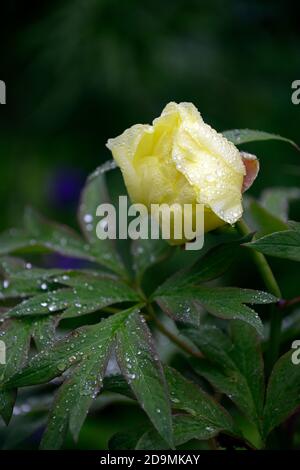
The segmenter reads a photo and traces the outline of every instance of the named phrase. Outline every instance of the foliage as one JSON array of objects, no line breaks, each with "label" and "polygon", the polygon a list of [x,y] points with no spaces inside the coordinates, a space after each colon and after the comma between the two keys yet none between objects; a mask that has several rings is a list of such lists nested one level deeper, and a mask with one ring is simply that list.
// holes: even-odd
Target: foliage
[{"label": "foliage", "polygon": [[[270,434],[290,417],[300,405],[300,368],[294,365],[289,351],[277,360],[270,375],[264,366],[264,354],[271,342],[265,342],[272,318],[266,316],[268,304],[282,305],[283,299],[277,298],[267,285],[265,290],[222,286],[226,275],[238,258],[246,253],[260,253],[296,261],[300,260],[300,238],[299,223],[287,221],[288,201],[299,194],[281,191],[281,197],[273,192],[249,205],[248,214],[258,225],[258,231],[242,237],[234,227],[216,233],[211,244],[200,256],[153,285],[147,283],[147,275],[159,262],[172,267],[173,258],[182,256],[179,250],[154,239],[132,242],[130,267],[122,258],[117,245],[107,240],[101,241],[95,236],[96,206],[110,199],[105,183],[107,166],[97,170],[88,180],[82,194],[78,216],[82,234],[47,220],[31,209],[26,210],[23,229],[12,229],[2,234],[0,240],[2,283],[1,294],[1,339],[7,346],[7,362],[0,366],[0,413],[6,423],[10,422],[15,404],[17,389],[29,386],[32,394],[46,387],[51,396],[55,393],[41,443],[42,449],[54,449],[64,446],[68,431],[77,439],[89,411],[102,396],[121,396],[142,409],[147,417],[146,426],[116,435],[110,442],[110,448],[168,449],[199,441],[211,442],[226,434],[239,446],[258,448],[268,447]],[[83,266],[76,269],[46,268],[40,266],[43,254],[52,252],[80,260]],[[169,365],[157,338],[158,330],[174,342],[181,359],[175,369]],[[227,136],[244,142],[275,137],[268,134],[245,130],[232,132]],[[43,420],[35,419],[24,438],[45,424]],[[166,325],[172,322],[171,331]]]}]

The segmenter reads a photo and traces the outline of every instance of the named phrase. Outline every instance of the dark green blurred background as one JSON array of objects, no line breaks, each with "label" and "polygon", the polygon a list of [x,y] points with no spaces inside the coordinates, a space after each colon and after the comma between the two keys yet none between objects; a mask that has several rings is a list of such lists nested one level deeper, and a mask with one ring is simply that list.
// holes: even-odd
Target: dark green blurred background
[{"label": "dark green blurred background", "polygon": [[[291,83],[300,77],[300,3],[290,0],[278,1],[240,0],[229,1],[171,0],[89,0],[15,1],[1,2],[0,57],[0,78],[7,84],[7,105],[0,105],[0,167],[1,229],[19,224],[25,204],[33,205],[50,217],[75,225],[75,211],[80,190],[87,175],[102,162],[110,158],[105,142],[133,124],[151,122],[169,101],[192,101],[199,109],[205,120],[218,130],[247,127],[281,134],[300,143],[299,121],[300,107],[291,103]],[[300,156],[292,147],[280,142],[267,142],[248,145],[247,149],[256,153],[261,158],[261,173],[250,193],[257,196],[263,188],[271,186],[299,186]],[[126,425],[134,417],[131,409],[123,405],[102,413],[100,434],[95,435],[94,430],[99,428],[99,421],[88,420],[79,447],[104,447],[109,436]],[[288,296],[299,295],[295,264],[274,262],[284,292]],[[244,268],[243,275],[236,275],[237,283],[247,284],[247,279],[257,275]],[[132,423],[139,425],[140,415],[137,409]],[[293,216],[300,221],[299,206],[295,206]]]},{"label": "dark green blurred background", "polygon": [[[152,122],[168,101],[193,101],[206,121],[219,130],[246,127],[279,133],[300,142],[299,127],[300,107],[291,103],[291,81],[300,78],[300,45],[299,6],[290,0],[268,2],[253,0],[222,1],[172,0],[153,0],[149,2],[134,0],[63,0],[47,2],[29,0],[1,2],[1,43],[0,78],[7,84],[7,104],[0,107],[1,229],[18,222],[25,202],[37,206],[47,214],[65,220],[73,213],[79,189],[86,175],[110,156],[104,142],[136,122]],[[262,167],[261,176],[254,186],[254,193],[269,185],[299,185],[299,155],[282,143],[274,142],[247,146],[261,157]]]}]

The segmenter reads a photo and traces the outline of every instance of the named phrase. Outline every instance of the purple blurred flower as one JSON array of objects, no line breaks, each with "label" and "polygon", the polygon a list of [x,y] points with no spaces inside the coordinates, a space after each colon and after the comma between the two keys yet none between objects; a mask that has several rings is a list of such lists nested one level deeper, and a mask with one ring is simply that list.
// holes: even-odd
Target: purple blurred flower
[{"label": "purple blurred flower", "polygon": [[82,269],[86,268],[90,266],[90,262],[76,258],[67,257],[56,253],[50,253],[48,254],[43,256],[43,265],[47,268],[73,269]]},{"label": "purple blurred flower", "polygon": [[79,198],[81,190],[85,181],[86,175],[79,169],[65,167],[67,168],[61,168],[53,172],[49,179],[47,187],[47,191],[48,197],[50,204],[59,207],[73,207],[77,205]]}]

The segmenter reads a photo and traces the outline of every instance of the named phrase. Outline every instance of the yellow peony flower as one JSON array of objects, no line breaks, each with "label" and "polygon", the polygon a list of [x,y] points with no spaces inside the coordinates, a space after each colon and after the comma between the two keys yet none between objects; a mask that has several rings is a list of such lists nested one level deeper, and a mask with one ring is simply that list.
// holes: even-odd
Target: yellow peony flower
[{"label": "yellow peony flower", "polygon": [[249,175],[246,185],[244,182],[246,174],[246,167],[243,162],[243,158],[255,163],[253,172],[257,175],[258,165],[256,157],[245,154],[244,158],[237,148],[222,135],[205,123],[197,109],[192,103],[178,103],[170,102],[164,109],[160,117],[154,120],[152,126],[139,124],[133,126],[117,137],[108,140],[107,145],[122,172],[128,192],[132,202],[145,204],[149,209],[151,204],[192,204],[201,203],[205,205],[204,222],[205,233],[227,223],[234,224],[242,215],[242,193],[243,187],[249,187]]}]

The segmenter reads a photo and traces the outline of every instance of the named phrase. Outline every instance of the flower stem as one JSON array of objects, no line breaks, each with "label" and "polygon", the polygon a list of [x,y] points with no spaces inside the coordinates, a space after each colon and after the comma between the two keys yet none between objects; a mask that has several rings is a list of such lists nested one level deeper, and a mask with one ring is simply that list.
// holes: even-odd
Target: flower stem
[{"label": "flower stem", "polygon": [[279,308],[284,309],[294,305],[298,303],[300,303],[300,296],[297,296],[297,297],[287,300],[283,300],[283,298],[279,304]]},{"label": "flower stem", "polygon": [[[271,309],[270,330],[269,347],[267,355],[267,363],[269,370],[271,370],[279,355],[282,320],[282,315],[280,309],[273,305],[272,304]],[[251,249],[251,255],[269,292],[279,299],[281,299],[282,295],[280,289],[268,262],[263,254]],[[240,220],[237,224],[238,231],[243,235],[247,235],[252,232],[244,220]]]}]

